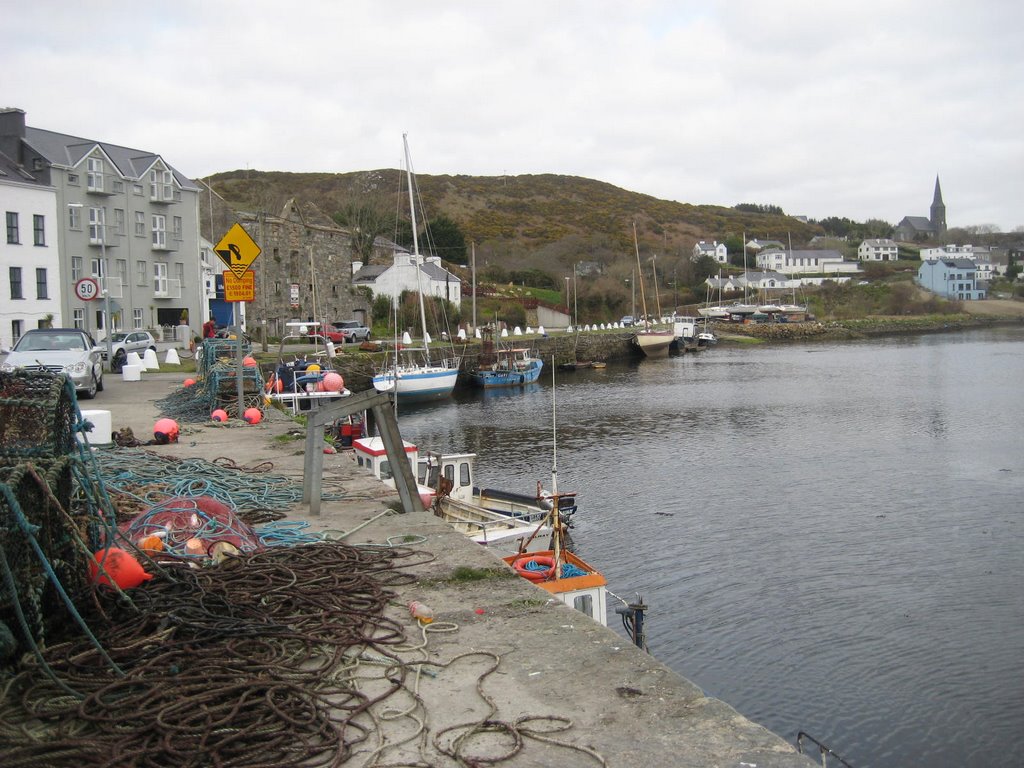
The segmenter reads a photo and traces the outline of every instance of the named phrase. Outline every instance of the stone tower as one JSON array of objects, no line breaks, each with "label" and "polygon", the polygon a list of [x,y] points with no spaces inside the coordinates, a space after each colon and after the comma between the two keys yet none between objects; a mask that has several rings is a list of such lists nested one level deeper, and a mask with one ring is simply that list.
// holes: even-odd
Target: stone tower
[{"label": "stone tower", "polygon": [[936,178],[933,201],[930,208],[930,221],[936,235],[944,233],[947,229],[946,218],[946,208],[943,202],[939,179],[938,175]]}]

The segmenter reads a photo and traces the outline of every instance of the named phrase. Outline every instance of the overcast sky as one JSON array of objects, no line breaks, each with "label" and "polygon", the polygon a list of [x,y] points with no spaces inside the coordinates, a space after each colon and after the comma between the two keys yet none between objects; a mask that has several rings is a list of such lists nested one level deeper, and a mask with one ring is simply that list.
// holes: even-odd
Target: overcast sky
[{"label": "overcast sky", "polygon": [[24,108],[31,126],[153,151],[192,178],[235,169],[342,172],[401,166],[401,133],[408,132],[415,171],[426,174],[510,175],[551,173],[584,176],[657,197],[695,204],[775,203],[791,214],[899,221],[905,214],[927,216],[937,174],[941,179],[949,226],[992,224],[1007,232],[1024,223],[1024,4],[1016,0],[773,0],[671,1],[541,0],[449,2],[205,0],[166,2],[96,0],[84,5],[49,0],[0,0],[6,36],[0,54],[3,106]]}]

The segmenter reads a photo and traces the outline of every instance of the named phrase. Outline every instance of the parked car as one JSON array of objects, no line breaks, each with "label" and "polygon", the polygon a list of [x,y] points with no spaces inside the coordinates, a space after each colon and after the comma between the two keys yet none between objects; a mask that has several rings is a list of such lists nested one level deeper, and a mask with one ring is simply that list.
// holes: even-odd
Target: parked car
[{"label": "parked car", "polygon": [[622,317],[620,321],[620,325],[624,327],[630,327],[634,325],[635,321],[634,317],[631,315],[627,315]]},{"label": "parked car", "polygon": [[323,325],[311,329],[309,336],[311,340],[318,337],[322,340],[326,339],[336,344],[344,343],[345,339],[345,335],[342,330],[330,325]]},{"label": "parked car", "polygon": [[48,371],[55,374],[65,373],[70,377],[77,391],[83,399],[90,399],[103,389],[103,367],[101,350],[87,331],[73,328],[53,328],[49,329],[33,329],[23,333],[0,367],[3,372],[11,372],[17,369]]},{"label": "parked car", "polygon": [[338,321],[333,324],[334,328],[342,333],[345,342],[360,342],[369,341],[371,334],[370,329],[362,325],[359,321],[354,320]]},{"label": "parked car", "polygon": [[[113,356],[113,362],[109,369],[113,372],[120,372],[126,362],[128,352],[136,352],[141,358],[147,350],[157,351],[156,340],[149,331],[133,331],[126,333],[115,333],[111,335],[111,349]],[[102,360],[106,363],[107,353],[105,341],[100,343]]]}]

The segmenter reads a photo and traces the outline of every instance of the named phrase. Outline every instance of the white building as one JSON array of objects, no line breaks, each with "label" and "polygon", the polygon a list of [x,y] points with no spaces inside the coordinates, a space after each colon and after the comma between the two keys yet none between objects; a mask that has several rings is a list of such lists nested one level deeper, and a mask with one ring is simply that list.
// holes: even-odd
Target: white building
[{"label": "white building", "polygon": [[777,249],[768,249],[756,255],[756,267],[761,270],[780,272],[787,275],[798,274],[813,274],[834,275],[856,273],[860,271],[859,263],[844,261],[842,254],[834,250],[799,250],[789,251]]},{"label": "white building", "polygon": [[861,261],[894,261],[898,260],[898,246],[896,242],[890,239],[866,239],[858,246],[858,259]]},{"label": "white building", "polygon": [[[0,151],[41,183],[52,187],[56,197],[56,236],[51,244],[59,253],[60,276],[57,293],[63,325],[87,329],[99,342],[109,330],[152,330],[157,333],[179,325],[185,316],[196,333],[204,302],[199,260],[198,189],[158,154],[27,126],[22,109],[0,109]],[[94,278],[110,300],[110,318],[106,317],[104,300],[82,300],[73,289],[82,278]]]},{"label": "white building", "polygon": [[719,263],[724,264],[728,263],[728,250],[724,243],[720,243],[714,240],[711,244],[702,240],[695,244],[693,251],[693,258],[697,259],[703,256],[707,256],[713,258]]},{"label": "white building", "polygon": [[457,307],[461,305],[461,279],[444,268],[439,257],[420,255],[416,258],[410,253],[396,250],[392,266],[365,265],[357,260],[352,262],[352,283],[354,287],[365,286],[371,288],[375,296],[387,296],[393,299],[399,298],[404,291],[417,292],[422,289],[424,296],[436,296],[447,300]]},{"label": "white building", "polygon": [[0,208],[5,214],[5,234],[0,243],[0,348],[7,350],[28,330],[41,327],[58,327],[62,325],[60,267],[57,226],[56,190],[22,168],[11,158],[0,152]]}]

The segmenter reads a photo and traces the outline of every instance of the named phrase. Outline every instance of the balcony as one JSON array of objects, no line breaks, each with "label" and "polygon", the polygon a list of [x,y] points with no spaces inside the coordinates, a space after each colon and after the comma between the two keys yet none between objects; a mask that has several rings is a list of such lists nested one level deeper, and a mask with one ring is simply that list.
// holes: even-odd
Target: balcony
[{"label": "balcony", "polygon": [[158,252],[175,252],[179,249],[177,241],[172,238],[167,238],[166,233],[162,233],[153,232],[151,240],[151,250]]},{"label": "balcony", "polygon": [[86,191],[88,194],[101,196],[111,196],[116,194],[123,193],[123,181],[112,174],[100,173],[86,173]]},{"label": "balcony", "polygon": [[165,205],[169,205],[181,202],[181,189],[176,189],[173,185],[161,184],[155,185],[151,183],[149,200],[152,204]]},{"label": "balcony", "polygon": [[164,279],[155,281],[153,299],[181,299],[181,281],[177,279]]}]

